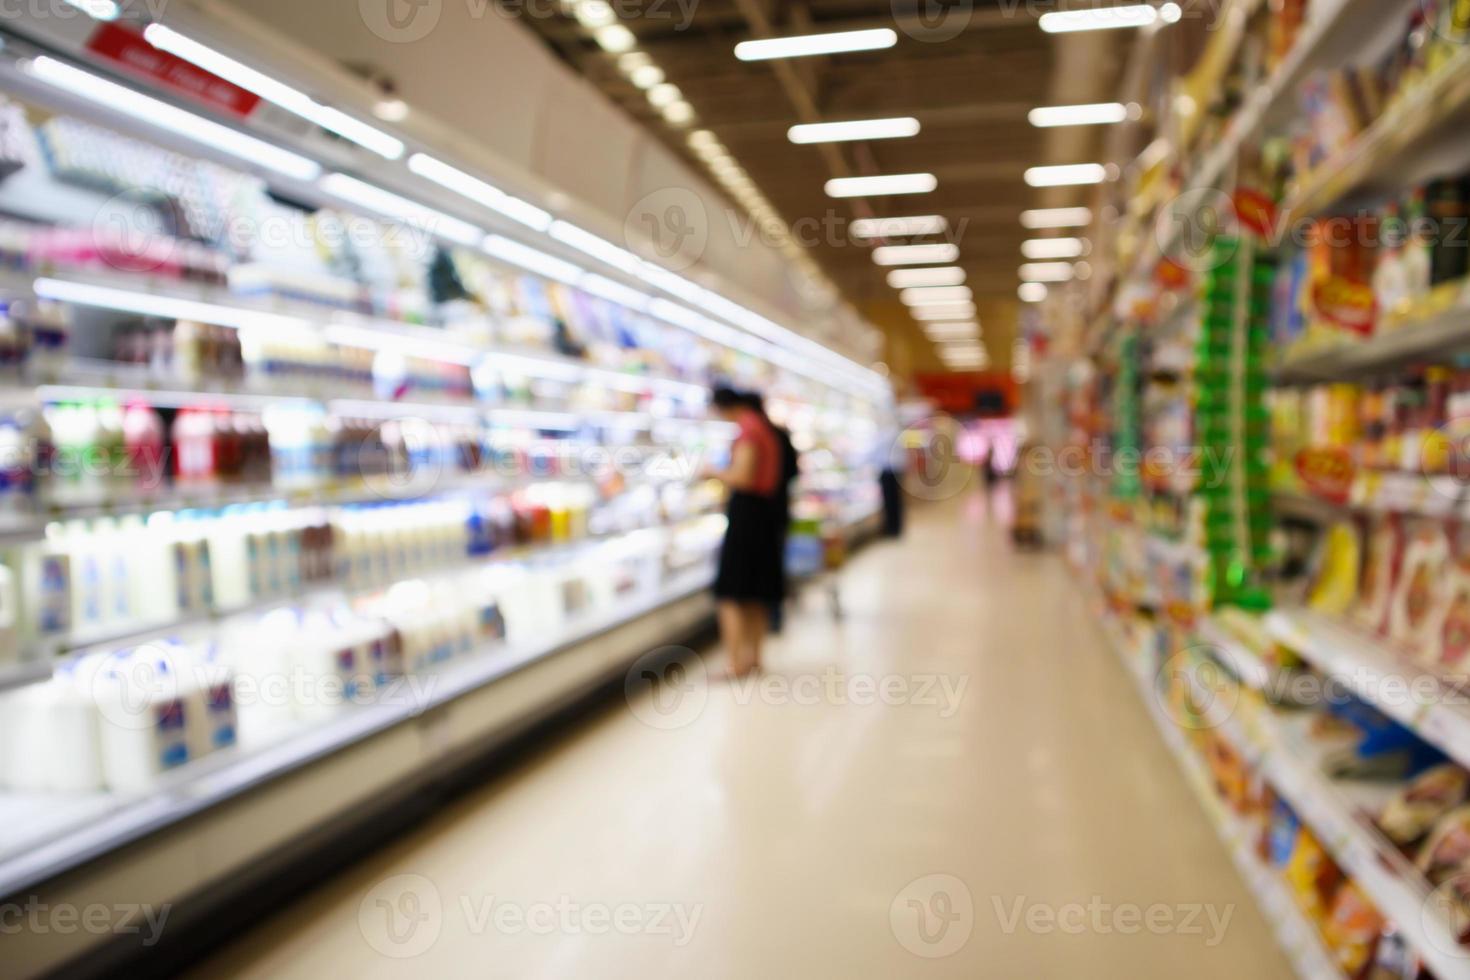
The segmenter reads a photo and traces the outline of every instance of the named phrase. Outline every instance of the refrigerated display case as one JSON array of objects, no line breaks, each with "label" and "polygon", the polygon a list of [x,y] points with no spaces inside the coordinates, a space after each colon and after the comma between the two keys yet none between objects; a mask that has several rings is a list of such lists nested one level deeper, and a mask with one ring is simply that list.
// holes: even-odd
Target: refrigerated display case
[{"label": "refrigerated display case", "polygon": [[[764,390],[806,455],[797,501],[840,528],[864,524],[877,511],[871,444],[893,408],[883,377],[734,300],[439,159],[437,148],[389,133],[361,106],[307,107],[313,126],[268,106],[187,59],[210,37],[121,19],[6,22],[0,80],[0,817],[13,832],[0,847],[0,896],[99,894],[121,888],[135,901],[213,900],[319,845],[326,836],[446,781],[468,761],[709,621],[713,556],[724,529],[718,486],[699,478],[703,460],[726,450],[732,428],[707,416],[705,391],[716,380]],[[95,952],[106,937],[55,934],[0,937],[6,967],[28,975]]]}]

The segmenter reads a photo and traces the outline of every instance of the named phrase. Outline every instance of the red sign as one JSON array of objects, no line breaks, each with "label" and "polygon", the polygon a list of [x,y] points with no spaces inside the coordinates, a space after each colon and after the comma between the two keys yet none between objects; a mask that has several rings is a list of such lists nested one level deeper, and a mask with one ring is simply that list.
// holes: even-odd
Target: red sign
[{"label": "red sign", "polygon": [[1309,448],[1298,451],[1295,460],[1295,468],[1306,489],[1312,494],[1335,504],[1345,504],[1349,500],[1354,474],[1354,467],[1350,456],[1345,450],[1337,448]]},{"label": "red sign", "polygon": [[1170,290],[1181,289],[1189,284],[1189,272],[1181,265],[1169,258],[1164,258],[1159,261],[1154,270],[1155,281],[1164,288]]},{"label": "red sign", "polygon": [[260,102],[259,96],[201,69],[189,62],[153,47],[142,35],[113,23],[102,23],[90,38],[87,45],[90,50],[125,67],[135,73],[155,79],[172,89],[206,104],[242,117],[249,115]]},{"label": "red sign", "polygon": [[1243,188],[1236,191],[1233,201],[1237,219],[1241,225],[1262,239],[1270,239],[1276,223],[1276,210],[1274,201],[1267,195],[1258,190],[1250,188]]}]

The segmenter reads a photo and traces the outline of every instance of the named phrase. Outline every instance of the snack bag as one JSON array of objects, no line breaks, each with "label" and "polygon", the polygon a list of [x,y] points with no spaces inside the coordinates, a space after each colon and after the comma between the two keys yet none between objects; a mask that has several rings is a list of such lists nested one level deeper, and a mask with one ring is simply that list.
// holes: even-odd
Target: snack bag
[{"label": "snack bag", "polygon": [[1295,813],[1285,801],[1277,797],[1272,808],[1267,839],[1267,858],[1273,867],[1283,868],[1288,865],[1301,824]]},{"label": "snack bag", "polygon": [[1454,763],[1444,763],[1423,772],[1389,802],[1378,817],[1377,824],[1388,838],[1401,847],[1408,846],[1421,838],[1451,810],[1464,803],[1470,788],[1470,774]]},{"label": "snack bag", "polygon": [[1359,579],[1358,601],[1354,609],[1354,619],[1361,625],[1379,633],[1387,632],[1391,603],[1402,560],[1404,540],[1401,519],[1396,515],[1379,515],[1370,529],[1364,561]]},{"label": "snack bag", "polygon": [[1371,960],[1378,940],[1385,924],[1384,918],[1355,882],[1349,880],[1338,889],[1331,904],[1331,910],[1323,929],[1323,937],[1333,954],[1336,961],[1347,977],[1356,977]]},{"label": "snack bag", "polygon": [[1463,935],[1470,924],[1470,806],[1460,806],[1442,818],[1435,827],[1416,859],[1416,865],[1437,891],[1437,897],[1443,897],[1436,905],[1447,906],[1451,919],[1450,926],[1457,935]]},{"label": "snack bag", "polygon": [[1298,831],[1295,844],[1284,874],[1303,913],[1320,928],[1328,917],[1329,900],[1343,876],[1310,829],[1302,825]]},{"label": "snack bag", "polygon": [[1418,956],[1400,931],[1391,922],[1384,930],[1379,939],[1372,967],[1366,975],[1367,980],[1417,980],[1421,975],[1421,966]]},{"label": "snack bag", "polygon": [[1435,645],[1435,629],[1442,621],[1449,594],[1447,573],[1451,563],[1448,538],[1442,525],[1431,521],[1414,522],[1407,535],[1402,564],[1390,607],[1389,638],[1418,659],[1426,659]]},{"label": "snack bag", "polygon": [[1316,577],[1307,596],[1307,605],[1315,611],[1334,616],[1342,616],[1352,608],[1356,596],[1362,549],[1357,529],[1350,521],[1335,523],[1327,532],[1322,543],[1322,550]]}]

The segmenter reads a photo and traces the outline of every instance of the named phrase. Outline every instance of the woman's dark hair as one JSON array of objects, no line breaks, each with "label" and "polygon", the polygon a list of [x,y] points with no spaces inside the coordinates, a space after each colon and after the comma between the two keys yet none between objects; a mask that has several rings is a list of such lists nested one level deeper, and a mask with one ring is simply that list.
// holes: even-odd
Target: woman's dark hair
[{"label": "woman's dark hair", "polygon": [[747,392],[739,393],[740,404],[750,409],[763,418],[766,414],[763,398],[758,392],[751,391]]},{"label": "woman's dark hair", "polygon": [[745,404],[744,397],[741,393],[732,388],[722,386],[713,388],[711,395],[711,402],[716,408],[724,410],[739,407]]}]

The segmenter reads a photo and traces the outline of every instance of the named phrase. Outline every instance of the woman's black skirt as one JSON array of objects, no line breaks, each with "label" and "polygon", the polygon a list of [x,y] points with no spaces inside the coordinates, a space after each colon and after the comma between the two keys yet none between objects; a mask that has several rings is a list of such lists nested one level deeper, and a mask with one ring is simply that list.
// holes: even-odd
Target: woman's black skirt
[{"label": "woman's black skirt", "polygon": [[784,579],[780,509],[775,498],[739,492],[731,493],[728,505],[728,528],[720,551],[718,572],[713,589],[716,598],[746,602],[776,603],[783,599]]}]

